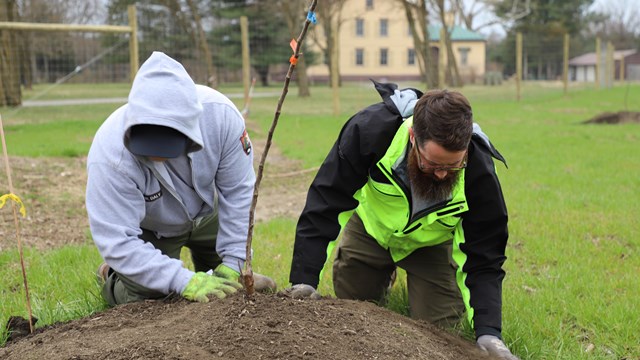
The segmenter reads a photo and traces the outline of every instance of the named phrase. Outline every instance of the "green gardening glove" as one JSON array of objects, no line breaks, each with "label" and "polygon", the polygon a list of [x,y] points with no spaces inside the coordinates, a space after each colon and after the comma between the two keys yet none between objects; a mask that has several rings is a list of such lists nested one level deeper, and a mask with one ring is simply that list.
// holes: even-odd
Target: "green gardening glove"
[{"label": "green gardening glove", "polygon": [[223,264],[219,264],[213,271],[213,274],[217,276],[225,279],[234,281],[238,281],[240,276],[240,273],[227,266]]},{"label": "green gardening glove", "polygon": [[203,272],[197,272],[191,279],[183,291],[182,296],[188,300],[206,303],[209,300],[207,295],[213,295],[220,299],[224,298],[228,295],[232,294],[242,287],[237,281],[230,280],[214,275],[209,275]]}]

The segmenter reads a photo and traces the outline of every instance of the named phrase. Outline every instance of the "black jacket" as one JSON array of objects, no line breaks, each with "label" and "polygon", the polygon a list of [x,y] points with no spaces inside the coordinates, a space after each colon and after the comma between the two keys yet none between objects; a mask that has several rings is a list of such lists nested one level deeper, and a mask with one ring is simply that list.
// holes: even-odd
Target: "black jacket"
[{"label": "black jacket", "polygon": [[[338,220],[338,214],[358,207],[358,201],[352,196],[365,185],[369,177],[378,182],[390,182],[376,165],[386,152],[403,120],[403,115],[390,97],[396,89],[397,85],[374,83],[383,101],[365,108],[349,119],[319,170],[309,190],[305,207],[298,221],[290,278],[292,284],[304,283],[317,287],[320,273],[326,261],[326,250],[329,243],[337,238],[341,229]],[[493,157],[505,162],[503,158],[483,134],[474,134],[469,147],[467,167],[465,171],[465,190],[469,211],[461,213],[465,242],[459,247],[468,257],[462,269],[467,275],[465,284],[470,293],[469,305],[474,311],[473,321],[477,336],[489,333],[500,337],[501,321],[501,286],[504,275],[502,265],[506,259],[505,250],[508,236],[507,223],[507,211],[499,181],[495,172]],[[419,90],[409,89],[415,92],[418,98],[423,95]]]}]

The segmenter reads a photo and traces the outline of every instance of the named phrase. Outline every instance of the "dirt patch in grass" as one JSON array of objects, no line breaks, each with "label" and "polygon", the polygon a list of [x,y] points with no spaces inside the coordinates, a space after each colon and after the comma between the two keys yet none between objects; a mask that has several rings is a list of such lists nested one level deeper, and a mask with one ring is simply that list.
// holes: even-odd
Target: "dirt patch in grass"
[{"label": "dirt patch in grass", "polygon": [[246,301],[240,293],[224,300],[214,299],[207,304],[192,303],[179,299],[144,302],[119,306],[83,319],[41,329],[0,349],[0,359],[102,359],[117,360],[124,359],[206,359],[416,359],[469,360],[483,358],[470,343],[439,330],[425,323],[411,320],[370,303],[330,299],[299,301],[275,295],[258,294],[252,302]]},{"label": "dirt patch in grass", "polygon": [[[21,218],[19,223],[21,238],[24,246],[40,250],[70,244],[78,244],[88,241],[88,223],[84,201],[86,183],[85,158],[39,158],[9,157],[14,191],[22,200],[26,208],[26,218]],[[0,251],[16,247],[16,232],[11,204],[6,204],[4,208],[0,210]],[[8,181],[3,164],[0,180],[0,194],[9,193]]]},{"label": "dirt patch in grass", "polygon": [[[44,158],[9,157],[14,191],[26,205],[27,217],[20,220],[20,232],[23,246],[42,250],[66,245],[90,242],[89,227],[84,199],[86,187],[86,158]],[[277,148],[273,147],[269,152],[256,210],[256,222],[266,221],[278,217],[298,217],[303,208],[307,189],[315,173],[314,169],[302,169],[300,162],[283,157]],[[0,211],[0,251],[16,247],[15,229],[11,204],[7,203]],[[0,179],[0,195],[10,192],[3,164]],[[264,141],[254,141],[255,170],[264,146]]]},{"label": "dirt patch in grass", "polygon": [[635,123],[640,123],[640,112],[621,111],[619,112],[606,112],[598,115],[590,119],[583,122],[583,123],[588,124],[612,124]]}]

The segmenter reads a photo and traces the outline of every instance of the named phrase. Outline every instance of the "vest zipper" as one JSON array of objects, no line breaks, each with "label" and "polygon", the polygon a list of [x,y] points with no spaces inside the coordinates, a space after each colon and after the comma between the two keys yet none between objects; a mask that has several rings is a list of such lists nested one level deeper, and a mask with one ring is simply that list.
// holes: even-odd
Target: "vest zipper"
[{"label": "vest zipper", "polygon": [[[393,170],[389,171],[383,164],[380,164],[380,168],[385,174],[393,183],[396,186],[400,188],[404,197],[408,204],[409,209],[408,216],[407,215],[408,220],[407,224],[403,228],[402,232],[406,234],[407,231],[409,231],[408,228],[412,223],[411,219],[412,207],[413,206],[411,197],[409,193],[408,189],[401,179],[394,174]],[[419,228],[420,224],[417,225]],[[416,229],[411,229],[412,231]]]},{"label": "vest zipper", "polygon": [[413,216],[414,221],[429,214],[446,208],[447,210],[436,214],[441,217],[450,213],[460,210],[461,206],[455,206],[460,205],[464,203],[464,201],[460,201],[453,203],[449,204],[450,199],[437,204],[430,207],[419,212]]},{"label": "vest zipper", "polygon": [[395,186],[399,187],[403,194],[409,205],[409,210],[411,210],[412,204],[411,198],[408,194],[408,190],[404,183],[402,182],[400,178],[395,175],[392,171],[387,170],[385,166],[381,164],[380,164],[379,168],[380,167],[388,178],[392,181]]},{"label": "vest zipper", "polygon": [[[441,202],[419,212],[412,216],[408,215],[408,220],[402,231],[405,235],[417,229],[422,224],[418,224],[410,228],[410,225],[429,214],[446,208],[450,208],[449,210],[439,214],[440,216],[460,210],[461,205],[466,201],[460,201],[449,204],[452,199],[448,199]],[[395,185],[401,189],[405,199],[409,205],[409,214],[412,214],[412,205],[411,196],[408,196],[408,190],[404,183],[393,172],[388,170],[384,165],[380,164],[380,168],[385,174]]]},{"label": "vest zipper", "polygon": [[419,223],[410,228],[402,231],[404,235],[405,234],[406,235],[418,229],[418,228],[423,224]]}]

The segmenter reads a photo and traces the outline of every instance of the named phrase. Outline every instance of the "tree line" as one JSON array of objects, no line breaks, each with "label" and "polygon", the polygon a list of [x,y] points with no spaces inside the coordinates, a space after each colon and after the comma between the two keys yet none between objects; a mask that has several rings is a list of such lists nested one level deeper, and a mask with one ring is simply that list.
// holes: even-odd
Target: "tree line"
[{"label": "tree line", "polygon": [[[249,19],[249,41],[252,68],[260,84],[266,87],[277,68],[285,69],[292,50],[285,45],[298,35],[309,2],[304,0],[13,0],[3,0],[0,4],[0,21],[122,25],[127,23],[127,7],[135,3],[139,12],[138,27],[141,58],[159,49],[182,62],[198,62],[205,71],[197,72],[198,81],[215,87],[221,82],[236,81],[242,65],[239,17],[244,16]],[[515,32],[523,32],[526,38],[524,51],[526,55],[530,78],[544,79],[553,78],[561,68],[563,34],[571,34],[571,56],[594,50],[596,36],[612,42],[616,48],[638,48],[640,44],[640,10],[623,0],[615,0],[603,9],[591,9],[594,0],[374,0],[393,1],[406,17],[413,39],[422,80],[426,88],[463,85],[453,55],[450,35],[451,27],[445,26],[444,42],[448,60],[445,68],[447,84],[438,84],[437,63],[430,52],[428,25],[456,24],[474,31],[483,31],[487,28],[499,26],[507,36],[488,36],[488,60],[506,76],[515,72]],[[73,71],[78,63],[77,44],[82,34],[62,33],[44,37],[34,32],[0,30],[0,105],[14,106],[21,104],[21,88],[29,88],[35,82],[52,82],[56,76]],[[320,53],[314,53],[306,43],[301,59],[297,64],[295,78],[300,96],[310,96],[306,67],[323,62],[328,66],[331,82],[340,81],[340,70],[335,55],[340,47],[338,34],[351,15],[342,11],[346,2],[363,0],[323,0],[318,2],[316,31],[308,39]],[[104,34],[93,40],[99,48],[116,47],[122,36]],[[105,63],[124,64],[128,62],[125,52],[112,52],[100,60]],[[35,78],[34,73],[54,68],[59,69],[48,77]]]}]

